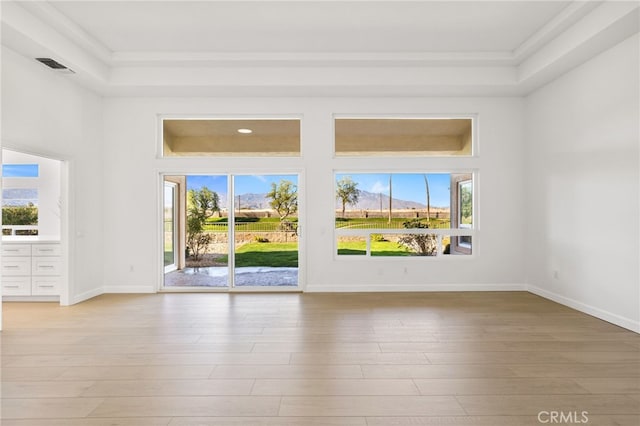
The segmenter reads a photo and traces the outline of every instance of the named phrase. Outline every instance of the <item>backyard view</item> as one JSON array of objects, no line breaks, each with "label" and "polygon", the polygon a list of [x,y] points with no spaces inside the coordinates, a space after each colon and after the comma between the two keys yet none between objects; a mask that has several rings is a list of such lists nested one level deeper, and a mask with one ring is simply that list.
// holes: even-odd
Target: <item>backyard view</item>
[{"label": "backyard view", "polygon": [[[165,208],[164,221],[165,243],[165,286],[221,287],[234,286],[298,286],[298,188],[296,175],[213,175],[209,176],[169,176],[165,178]],[[359,173],[335,175],[335,215],[336,255],[341,256],[369,256],[376,257],[466,255],[472,254],[471,231],[473,227],[473,182],[471,173],[396,173],[392,174]]]},{"label": "backyard view", "polygon": [[[233,195],[229,198],[228,179],[226,175],[214,176],[185,176],[184,183],[186,190],[184,260],[183,266],[165,276],[165,286],[197,286],[224,287],[229,285],[229,275],[233,274],[233,286],[296,286],[298,266],[298,239],[297,230],[298,192],[296,175],[233,175]],[[233,216],[233,250],[229,243],[230,229],[229,216]],[[167,252],[169,238],[165,237],[165,260],[172,257]]]},{"label": "backyard view", "polygon": [[[452,254],[451,244],[459,245],[459,240],[464,238],[470,247],[471,238],[446,235],[441,231],[429,233],[428,229],[439,230],[454,228],[472,229],[472,182],[470,174],[429,173],[396,173],[392,174],[372,173],[336,174],[336,247],[338,256],[367,255],[367,241],[371,256],[431,256]],[[451,185],[464,177],[463,186]]]},{"label": "backyard view", "polygon": [[25,181],[30,182],[39,177],[39,168],[37,164],[2,164],[2,171],[3,184],[2,195],[2,235],[38,235],[38,190],[35,181],[25,186],[18,181]]}]

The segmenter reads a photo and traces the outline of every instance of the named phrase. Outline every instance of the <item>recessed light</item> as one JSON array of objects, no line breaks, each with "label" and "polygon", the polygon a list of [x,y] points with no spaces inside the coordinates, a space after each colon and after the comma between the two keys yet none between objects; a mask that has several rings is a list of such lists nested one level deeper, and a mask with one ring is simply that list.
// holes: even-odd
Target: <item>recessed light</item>
[{"label": "recessed light", "polygon": [[253,131],[250,129],[245,128],[241,128],[237,130],[238,133],[245,134],[251,134]]}]

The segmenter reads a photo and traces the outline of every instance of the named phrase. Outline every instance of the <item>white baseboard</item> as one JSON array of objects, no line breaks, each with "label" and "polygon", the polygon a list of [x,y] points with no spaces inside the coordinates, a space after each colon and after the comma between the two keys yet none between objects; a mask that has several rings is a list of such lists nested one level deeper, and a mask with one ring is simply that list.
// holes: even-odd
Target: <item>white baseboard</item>
[{"label": "white baseboard", "polygon": [[603,320],[640,334],[640,322],[636,321],[578,301],[541,288],[533,285],[528,285],[528,291],[539,296],[551,300],[579,311]]},{"label": "white baseboard", "polygon": [[303,290],[308,293],[321,292],[337,292],[335,293],[344,292],[453,292],[476,291],[527,291],[527,284],[512,283],[507,284],[441,284],[419,285],[369,285],[365,286],[331,285],[314,285],[308,284]]},{"label": "white baseboard", "polygon": [[112,293],[133,293],[131,294],[140,293],[156,293],[157,291],[154,286],[135,285],[133,286],[122,286],[108,285],[103,288],[105,294]]},{"label": "white baseboard", "polygon": [[103,287],[99,287],[85,292],[75,296],[73,298],[70,302],[71,305],[79,303],[92,298],[100,295],[104,293],[104,291]]},{"label": "white baseboard", "polygon": [[5,302],[59,302],[59,296],[2,296],[2,301]]}]

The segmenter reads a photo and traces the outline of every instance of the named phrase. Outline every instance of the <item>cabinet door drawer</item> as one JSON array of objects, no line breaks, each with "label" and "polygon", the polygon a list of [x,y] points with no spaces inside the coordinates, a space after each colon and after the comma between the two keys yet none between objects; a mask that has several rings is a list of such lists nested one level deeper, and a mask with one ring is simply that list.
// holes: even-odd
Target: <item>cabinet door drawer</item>
[{"label": "cabinet door drawer", "polygon": [[42,296],[49,295],[59,295],[60,281],[60,277],[33,277],[31,281],[31,294],[35,296],[36,295]]},{"label": "cabinet door drawer", "polygon": [[60,244],[32,244],[31,254],[34,256],[61,256],[61,248]]},{"label": "cabinet door drawer", "polygon": [[27,296],[31,295],[31,277],[12,277],[2,276],[2,296]]},{"label": "cabinet door drawer", "polygon": [[31,245],[27,244],[11,244],[3,243],[1,251],[3,257],[8,256],[31,256]]},{"label": "cabinet door drawer", "polygon": [[8,257],[2,259],[2,276],[27,276],[31,275],[31,257]]},{"label": "cabinet door drawer", "polygon": [[48,257],[34,257],[32,263],[32,275],[37,276],[57,276],[61,274],[61,262],[60,258]]}]

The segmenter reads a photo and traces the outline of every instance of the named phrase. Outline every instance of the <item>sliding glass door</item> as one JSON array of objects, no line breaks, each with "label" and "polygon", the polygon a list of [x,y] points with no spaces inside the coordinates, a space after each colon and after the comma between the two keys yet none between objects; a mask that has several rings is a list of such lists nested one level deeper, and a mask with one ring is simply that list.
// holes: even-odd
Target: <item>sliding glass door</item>
[{"label": "sliding glass door", "polygon": [[234,201],[234,269],[233,282],[235,287],[297,287],[298,283],[298,179],[297,175],[237,175],[233,177]]},{"label": "sliding glass door", "polygon": [[164,177],[163,221],[165,270],[163,284],[166,289],[190,288],[207,289],[253,288],[270,289],[288,289],[297,287],[299,265],[298,176],[294,174],[267,174],[263,175],[184,175]]}]

